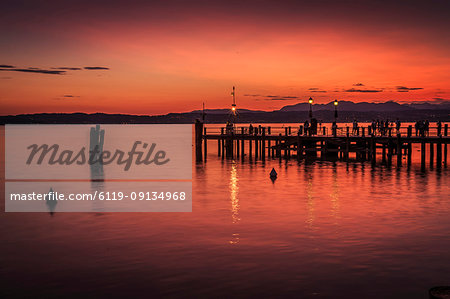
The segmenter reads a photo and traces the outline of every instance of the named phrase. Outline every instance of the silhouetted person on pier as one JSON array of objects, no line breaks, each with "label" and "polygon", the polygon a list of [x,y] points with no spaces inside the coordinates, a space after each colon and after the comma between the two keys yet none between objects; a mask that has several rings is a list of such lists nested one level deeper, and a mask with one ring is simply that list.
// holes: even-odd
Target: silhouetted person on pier
[{"label": "silhouetted person on pier", "polygon": [[249,135],[253,135],[253,127],[251,123],[249,126]]},{"label": "silhouetted person on pier", "polygon": [[310,131],[309,128],[310,125],[307,119],[304,123],[304,125],[305,135],[309,134],[310,136],[309,131]]},{"label": "silhouetted person on pier", "polygon": [[442,124],[440,120],[438,120],[437,125],[437,136],[441,136],[442,126]]},{"label": "silhouetted person on pier", "polygon": [[226,127],[226,134],[232,134],[233,132],[233,124],[231,122],[227,122]]},{"label": "silhouetted person on pier", "polygon": [[382,121],[381,121],[377,119],[377,128],[379,133],[383,135],[383,132],[382,127],[383,129]]},{"label": "silhouetted person on pier", "polygon": [[318,124],[317,123],[317,119],[313,118],[312,117],[311,122],[310,135],[316,135],[317,133]]},{"label": "silhouetted person on pier", "polygon": [[418,121],[417,120],[414,126],[415,126],[415,135],[418,136],[420,128],[420,122]]},{"label": "silhouetted person on pier", "polygon": [[356,119],[354,119],[353,123],[352,134],[355,135],[357,134],[358,130],[358,123]]},{"label": "silhouetted person on pier", "polygon": [[425,127],[425,122],[423,121],[419,121],[418,123],[419,131],[419,135],[420,137],[424,137],[425,135],[426,128]]},{"label": "silhouetted person on pier", "polygon": [[424,129],[427,137],[428,135],[429,137],[429,122],[430,121],[426,120],[424,122]]},{"label": "silhouetted person on pier", "polygon": [[396,123],[396,127],[397,133],[400,133],[401,123],[399,119],[400,118],[397,118]]},{"label": "silhouetted person on pier", "polygon": [[332,133],[335,138],[337,135],[337,125],[336,121],[333,121],[332,126]]}]

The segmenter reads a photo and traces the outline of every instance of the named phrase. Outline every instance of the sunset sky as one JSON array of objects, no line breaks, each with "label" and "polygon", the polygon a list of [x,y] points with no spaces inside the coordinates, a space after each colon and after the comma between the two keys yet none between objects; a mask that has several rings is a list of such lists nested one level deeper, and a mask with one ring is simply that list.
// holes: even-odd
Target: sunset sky
[{"label": "sunset sky", "polygon": [[207,108],[226,108],[231,104],[231,86],[235,85],[239,108],[270,110],[305,101],[311,96],[320,104],[336,99],[358,101],[441,101],[450,99],[450,0],[409,1],[159,1],[1,1],[0,8],[0,89],[1,114],[53,112],[91,112],[146,114],[162,114],[200,109],[203,101]]}]

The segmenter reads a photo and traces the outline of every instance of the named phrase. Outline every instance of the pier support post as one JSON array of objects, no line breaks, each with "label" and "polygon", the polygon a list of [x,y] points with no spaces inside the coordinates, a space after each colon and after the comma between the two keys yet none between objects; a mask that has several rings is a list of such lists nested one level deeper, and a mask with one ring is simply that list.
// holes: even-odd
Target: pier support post
[{"label": "pier support post", "polygon": [[388,166],[391,166],[392,164],[393,149],[394,149],[393,145],[391,140],[389,138],[388,145]]},{"label": "pier support post", "polygon": [[[447,167],[447,143],[445,143],[444,146],[444,160],[443,158],[444,162],[444,167]],[[448,137],[448,124],[445,124],[444,129],[444,136]]]},{"label": "pier support post", "polygon": [[376,142],[374,134],[372,134],[371,141],[371,159],[372,165],[375,165],[376,163]]},{"label": "pier support post", "polygon": [[249,134],[249,138],[248,142],[249,146],[249,152],[248,150],[249,154],[249,161],[252,161],[252,138],[251,140],[252,136],[250,135]]},{"label": "pier support post", "polygon": [[204,144],[203,142],[204,148],[204,160],[206,163],[207,157],[207,140],[206,135],[207,137],[207,131],[205,126],[204,129],[203,140]]},{"label": "pier support post", "polygon": [[421,145],[421,168],[423,172],[425,169],[426,150],[426,145],[425,141],[422,140]]},{"label": "pier support post", "polygon": [[245,142],[244,133],[244,129],[242,126],[241,131],[242,138],[241,141],[241,160],[244,161],[245,153]]},{"label": "pier support post", "polygon": [[[436,143],[437,150],[436,148],[437,155],[436,158],[436,166],[439,170],[441,168],[442,164],[442,143],[440,141]],[[443,137],[439,137],[440,139]]]},{"label": "pier support post", "polygon": [[412,144],[410,143],[408,143],[407,154],[407,165],[409,166],[411,165],[412,155]]},{"label": "pier support post", "polygon": [[349,128],[347,125],[346,132],[346,137],[345,154],[345,160],[348,161],[349,157],[349,149],[350,145],[349,134]]},{"label": "pier support post", "polygon": [[399,168],[402,164],[402,145],[401,136],[399,132],[397,135],[397,165]]},{"label": "pier support post", "polygon": [[261,155],[262,161],[265,161],[265,127],[263,127],[262,130],[261,147]]},{"label": "pier support post", "polygon": [[196,158],[196,162],[202,162],[202,139],[203,127],[203,123],[199,120],[197,119],[195,123],[195,144]]},{"label": "pier support post", "polygon": [[430,164],[430,168],[433,168],[434,160],[434,143],[432,142],[430,142],[430,162],[429,160]]},{"label": "pier support post", "polygon": [[302,144],[300,135],[298,135],[297,140],[297,160],[300,161],[302,157]]},{"label": "pier support post", "polygon": [[236,136],[236,158],[239,159],[240,153],[240,141],[238,136]]},{"label": "pier support post", "polygon": [[255,134],[255,141],[254,139],[255,143],[255,156],[254,154],[255,158],[255,162],[258,158],[258,149],[259,151],[258,146],[258,136],[256,132]]}]

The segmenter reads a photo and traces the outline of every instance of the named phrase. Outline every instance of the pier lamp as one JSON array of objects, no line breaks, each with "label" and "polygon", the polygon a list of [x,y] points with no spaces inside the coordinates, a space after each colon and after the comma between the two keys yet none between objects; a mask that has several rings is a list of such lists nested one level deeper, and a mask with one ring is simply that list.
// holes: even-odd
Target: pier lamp
[{"label": "pier lamp", "polygon": [[338,102],[336,98],[334,101],[334,105],[335,109],[334,112],[335,112],[334,114],[335,122],[338,116],[337,108],[338,104]]},{"label": "pier lamp", "polygon": [[232,108],[231,109],[233,113],[234,115],[236,111],[236,105],[234,104],[232,104]]},{"label": "pier lamp", "polygon": [[310,105],[309,114],[309,118],[312,118],[312,109],[313,99],[310,97],[308,101]]}]

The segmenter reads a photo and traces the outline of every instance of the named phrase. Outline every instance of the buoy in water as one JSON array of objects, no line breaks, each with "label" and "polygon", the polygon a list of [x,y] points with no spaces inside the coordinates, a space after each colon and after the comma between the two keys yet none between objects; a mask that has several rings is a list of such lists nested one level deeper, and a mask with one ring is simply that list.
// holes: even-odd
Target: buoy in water
[{"label": "buoy in water", "polygon": [[434,287],[429,290],[429,297],[433,299],[439,299],[450,298],[450,286],[437,286],[439,287]]},{"label": "buoy in water", "polygon": [[277,173],[275,169],[273,167],[270,173],[270,178],[275,179],[273,178],[277,178]]}]

